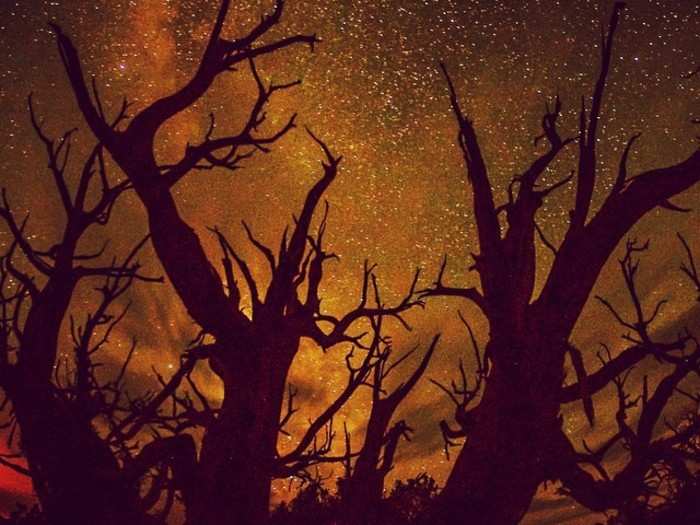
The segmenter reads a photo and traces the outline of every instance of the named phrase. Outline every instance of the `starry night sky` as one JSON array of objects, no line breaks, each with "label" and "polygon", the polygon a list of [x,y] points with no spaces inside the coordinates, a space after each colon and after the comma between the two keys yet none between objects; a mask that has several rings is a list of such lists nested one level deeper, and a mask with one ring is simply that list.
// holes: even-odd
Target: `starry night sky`
[{"label": "starry night sky", "polygon": [[[601,27],[606,27],[612,2],[588,1],[367,0],[320,1],[290,0],[276,35],[314,32],[323,40],[314,53],[298,46],[258,61],[263,77],[280,82],[302,79],[302,86],[275,96],[267,112],[270,129],[283,124],[293,112],[344,158],[339,177],[330,190],[329,249],[342,257],[328,270],[323,303],[336,312],[356,302],[364,258],[378,263],[380,282],[388,299],[404,292],[417,265],[424,269],[423,284],[430,284],[444,254],[450,256],[446,280],[453,284],[474,284],[476,277],[467,273],[468,253],[478,251],[469,195],[445,85],[436,66],[443,59],[453,76],[465,110],[475,122],[498,198],[502,200],[511,177],[524,169],[540,150],[534,146],[545,101],[558,93],[563,100],[562,135],[575,135],[580,97],[590,95],[599,60]],[[51,186],[42,149],[29,126],[25,97],[31,92],[51,134],[79,126],[75,160],[93,143],[75,107],[47,21],[56,21],[72,37],[83,58],[86,71],[96,76],[104,101],[116,110],[123,94],[139,108],[181,85],[195,70],[217,9],[217,0],[175,0],[85,1],[0,0],[0,178],[19,214],[32,210],[29,231],[39,244],[48,243],[60,226],[60,203]],[[683,78],[700,64],[700,4],[692,0],[670,1],[629,1],[618,32],[600,136],[599,197],[613,181],[620,153],[630,134],[643,132],[631,158],[631,172],[679,162],[693,150],[698,132],[689,121],[700,113],[700,77]],[[191,174],[176,187],[177,202],[217,261],[215,240],[204,227],[219,225],[248,257],[260,281],[266,269],[245,244],[240,220],[245,218],[262,240],[274,244],[319,173],[320,150],[298,129],[234,174],[215,171]],[[677,270],[682,256],[674,232],[681,231],[700,252],[697,215],[663,211],[652,212],[632,233],[642,239],[651,238],[651,248],[642,264],[640,289],[648,302],[666,296],[672,300],[656,324],[659,334],[671,334],[699,317],[695,299]],[[121,331],[139,334],[138,382],[153,382],[152,363],[165,373],[196,330],[168,286],[135,286],[133,308]],[[216,113],[217,133],[236,130],[256,91],[245,70],[221,77],[208,95],[160,131],[158,153],[163,161],[178,159],[188,141],[199,141],[208,128],[208,113]],[[427,470],[442,482],[449,470],[436,422],[452,413],[450,404],[425,378],[397,415],[417,429],[414,441],[403,445],[390,480]],[[413,332],[393,331],[397,349],[428,342],[435,331],[444,332],[443,341],[426,375],[445,381],[454,373],[458,357],[470,355],[456,311],[461,308],[485,343],[487,326],[474,309],[458,301],[432,300],[425,311],[410,315]],[[311,346],[303,348],[291,374],[307,414],[317,413],[344,381],[342,349],[323,354]],[[144,214],[134,195],[122,199],[109,226],[87,242],[110,236],[112,253],[124,253],[145,231]],[[574,333],[574,342],[589,355],[592,368],[598,342],[608,342],[615,351],[623,348],[619,328],[593,300]],[[595,432],[588,429],[578,407],[566,408],[566,425],[575,442],[586,436],[592,444],[612,428],[611,393],[605,390],[596,400],[604,416]],[[539,222],[551,240],[560,239],[572,203],[573,187],[560,192],[540,210]],[[560,523],[581,512],[550,493],[534,503],[531,523]],[[224,34],[233,37],[252,25],[270,2],[244,1],[233,5]],[[608,264],[596,291],[623,305],[622,281],[615,264]],[[545,175],[544,182],[556,181],[576,165],[571,147]],[[346,412],[350,430],[362,431],[361,397]],[[700,202],[700,188],[695,188],[674,202],[691,208]],[[218,386],[206,372],[201,378],[212,397],[219,395]],[[0,489],[12,489],[18,482],[0,470]],[[77,311],[92,299],[88,288],[73,301]],[[541,249],[541,278],[545,275],[549,255]],[[144,258],[149,270],[160,271],[149,253]],[[8,233],[0,229],[0,247],[8,243]],[[114,343],[115,360],[122,348]],[[307,415],[298,415],[299,429]]]}]

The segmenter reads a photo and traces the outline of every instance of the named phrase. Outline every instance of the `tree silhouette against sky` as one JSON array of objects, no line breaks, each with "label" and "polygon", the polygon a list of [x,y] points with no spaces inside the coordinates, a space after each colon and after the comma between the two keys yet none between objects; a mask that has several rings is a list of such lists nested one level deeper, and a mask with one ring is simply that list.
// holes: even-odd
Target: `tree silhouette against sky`
[{"label": "tree silhouette against sky", "polygon": [[[288,476],[290,463],[300,470],[321,454],[307,449],[316,443],[316,435],[333,416],[333,411],[324,412],[293,452],[280,457],[277,450],[280,416],[284,401],[287,376],[303,336],[312,339],[324,350],[340,343],[363,344],[360,337],[351,334],[357,320],[389,315],[401,320],[401,313],[421,302],[414,297],[416,279],[404,299],[394,306],[371,304],[371,289],[377,289],[371,266],[365,268],[359,306],[338,319],[322,311],[319,290],[324,262],[332,257],[321,248],[325,218],[314,238],[310,232],[313,215],[326,189],[336,177],[341,159],[309,131],[324,153],[323,174],[310,191],[290,233],[284,232],[277,253],[257,241],[246,225],[248,237],[269,264],[271,278],[263,294],[245,263],[220,230],[215,230],[223,252],[224,282],[208,259],[196,233],[181,217],[172,193],[174,186],[189,173],[202,169],[220,168],[235,170],[252,155],[267,148],[295,127],[295,115],[268,136],[258,130],[266,119],[265,106],[276,92],[294,87],[298,82],[266,85],[257,73],[255,59],[298,44],[313,46],[318,41],[314,35],[295,35],[264,43],[260,41],[280,20],[286,2],[277,0],[273,12],[266,16],[245,36],[229,40],[221,36],[230,1],[223,1],[200,64],[192,78],[176,92],[154,102],[134,116],[122,131],[108,125],[97,90],[88,90],[78,52],[61,28],[55,27],[61,55],[76,99],[87,124],[129,180],[147,212],[150,236],[156,253],[174,289],[201,330],[202,339],[212,338],[207,357],[212,369],[223,382],[224,398],[215,421],[206,428],[197,462],[191,504],[186,508],[189,523],[228,523],[234,515],[237,523],[256,524],[263,522],[268,511],[271,479],[277,475]],[[201,143],[187,147],[178,163],[164,166],[156,162],[155,137],[162,125],[201,98],[219,75],[248,67],[258,87],[258,95],[243,126],[235,135],[216,137],[215,118]],[[243,312],[241,289],[234,277],[234,266],[242,273],[251,305],[250,317]]]},{"label": "tree silhouette against sky", "polygon": [[[624,4],[615,3],[609,27],[601,43],[601,68],[590,102],[582,98],[578,136],[562,138],[557,128],[562,102],[557,98],[542,118],[542,134],[534,142],[547,141],[548,149],[510,183],[507,203],[497,204],[473,122],[464,114],[450,76],[443,65],[458,126],[459,141],[472,194],[480,252],[473,255],[473,267],[479,277],[480,288],[452,288],[443,282],[444,265],[434,285],[425,292],[425,296],[459,296],[477,305],[490,323],[484,359],[490,362],[480,396],[466,395],[456,414],[461,428],[456,430],[445,427],[448,440],[459,434],[467,437],[441,494],[434,519],[443,522],[516,523],[524,516],[540,483],[562,477],[561,464],[568,460],[559,443],[568,441],[562,431],[561,404],[580,400],[592,426],[595,420],[591,396],[649,354],[672,361],[671,353],[685,349],[684,337],[670,345],[660,345],[646,338],[589,375],[580,352],[568,341],[601,270],[621,240],[644,215],[658,207],[681,211],[668,200],[700,181],[700,152],[696,149],[684,162],[631,176],[626,162],[638,135],[632,135],[624,150],[615,181],[601,205],[595,211],[594,196],[599,170],[596,153],[604,94],[613,55],[613,42]],[[563,238],[558,247],[545,238],[535,218],[544,201],[569,182],[576,184],[575,204],[569,215]],[[575,171],[550,186],[542,187],[542,175],[565,147],[578,147],[578,163]],[[536,291],[537,260],[535,245],[539,237],[554,254],[541,290]],[[578,376],[578,384],[562,389],[566,358],[570,359]]]},{"label": "tree silhouette against sky", "polygon": [[[435,336],[414,368],[393,388],[384,381],[404,358],[389,361],[394,348],[381,330],[387,320],[409,329],[405,313],[439,297],[458,297],[475,305],[489,322],[483,350],[469,320],[463,317],[476,357],[475,375],[460,363],[460,381],[438,385],[455,403],[455,423],[440,424],[447,450],[465,437],[443,489],[415,519],[421,523],[511,524],[521,521],[543,481],[557,480],[574,499],[594,511],[616,510],[621,520],[635,518],[657,488],[649,473],[674,486],[693,487],[683,468],[696,452],[697,422],[692,416],[668,435],[656,436],[664,411],[683,379],[698,372],[697,340],[688,332],[666,342],[654,339],[651,328],[663,304],[644,305],[636,288],[638,258],[647,245],[628,241],[620,266],[635,316],[630,320],[605,297],[599,300],[628,331],[629,346],[619,354],[601,353],[597,370],[589,372],[591,350],[575,348],[571,335],[607,261],[638,221],[657,207],[682,213],[670,200],[700,181],[700,150],[679,163],[631,175],[627,160],[641,136],[633,134],[625,145],[614,180],[604,191],[598,155],[606,86],[614,57],[613,44],[625,4],[615,2],[607,32],[602,36],[600,69],[590,101],[582,97],[577,134],[564,137],[558,127],[563,105],[558,95],[547,107],[535,145],[547,148],[509,184],[506,201],[499,204],[474,123],[467,116],[446,65],[442,64],[471,196],[479,247],[469,268],[478,274],[479,286],[459,287],[448,284],[446,258],[434,283],[420,292],[418,271],[405,294],[389,305],[382,300],[374,268],[365,262],[356,305],[332,315],[321,305],[325,265],[336,257],[323,245],[330,210],[323,197],[338,175],[342,158],[308,128],[322,158],[320,173],[290,225],[272,247],[262,242],[244,221],[245,235],[269,274],[263,282],[229,239],[230,227],[212,227],[208,233],[219,248],[218,261],[207,254],[199,234],[183,216],[175,188],[184,178],[204,170],[237,171],[296,128],[296,115],[272,126],[266,112],[272,99],[300,82],[266,83],[256,63],[285,49],[318,44],[316,35],[276,36],[286,3],[280,0],[241,38],[223,36],[230,0],[222,0],[201,59],[185,84],[130,116],[127,100],[112,118],[96,81],[88,82],[79,51],[63,28],[52,24],[63,65],[80,112],[96,143],[73,190],[65,175],[71,132],[52,142],[32,112],[33,124],[47,150],[50,169],[67,218],[60,242],[43,251],[33,246],[5,198],[0,213],[14,240],[0,265],[3,313],[0,346],[0,383],[11,402],[28,468],[13,462],[9,467],[31,475],[45,518],[56,524],[70,515],[74,523],[162,523],[179,497],[188,523],[258,525],[268,519],[272,480],[296,476],[322,489],[310,471],[319,464],[343,463],[347,475],[339,482],[337,520],[348,525],[382,522],[384,482],[402,437],[408,436],[411,422],[393,421],[398,407],[425,372],[439,339]],[[182,353],[180,366],[169,379],[159,376],[159,391],[129,402],[124,382],[129,356],[114,380],[99,375],[95,354],[121,317],[111,313],[134,280],[155,280],[140,274],[135,259],[142,243],[121,262],[101,267],[103,251],[84,255],[77,246],[88,227],[106,223],[115,200],[125,191],[133,191],[145,211],[150,243],[171,287],[198,328],[198,336]],[[205,100],[218,77],[248,74],[257,90],[239,129],[222,135],[213,112],[203,138],[184,147],[177,162],[159,162],[157,133],[184,112]],[[341,345],[353,347],[346,359],[348,381],[288,450],[280,451],[278,441],[298,409],[288,374],[306,339],[324,351]],[[592,428],[597,421],[593,396],[611,385],[617,394],[616,432],[600,449],[580,451],[563,431],[561,412],[565,404],[580,404]],[[99,279],[100,302],[81,327],[72,322],[75,373],[57,374],[60,332],[79,281]],[[353,450],[347,430],[345,453],[335,445],[334,417],[359,390],[372,390],[362,447]],[[562,241],[549,240],[537,220],[538,211],[569,184],[575,186],[574,206],[561,226]],[[629,393],[628,371],[649,357],[671,371],[656,385],[646,384],[638,398]],[[207,366],[222,382],[224,399],[215,404],[198,388],[193,369]],[[575,170],[546,187],[544,183],[565,150],[577,148]],[[619,443],[630,450],[623,470],[610,473],[603,460]],[[696,287],[698,276],[689,244],[684,241],[686,275]],[[114,162],[125,180],[111,183],[105,168]],[[576,384],[563,384],[569,362],[576,373]],[[96,203],[86,197],[91,184],[96,184]],[[538,242],[552,255],[538,257]],[[231,194],[229,208],[242,207]],[[44,276],[37,281],[24,268]],[[20,253],[23,266],[13,264]]]}]

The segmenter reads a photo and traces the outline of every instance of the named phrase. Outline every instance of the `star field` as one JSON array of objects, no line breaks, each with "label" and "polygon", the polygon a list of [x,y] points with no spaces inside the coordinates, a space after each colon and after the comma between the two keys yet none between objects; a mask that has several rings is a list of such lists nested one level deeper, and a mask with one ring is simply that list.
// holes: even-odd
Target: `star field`
[{"label": "star field", "polygon": [[[454,79],[464,109],[475,123],[498,200],[503,201],[511,178],[523,170],[541,150],[534,145],[546,101],[559,94],[564,105],[560,123],[563,136],[575,136],[581,96],[588,101],[598,69],[601,27],[605,27],[612,3],[599,1],[373,0],[326,1],[290,0],[285,15],[272,34],[316,33],[322,40],[314,52],[298,46],[258,61],[263,78],[280,82],[302,79],[301,86],[274,96],[264,129],[279,129],[293,113],[344,158],[339,177],[330,190],[329,249],[342,257],[328,269],[323,297],[325,308],[337,313],[356,302],[364,258],[379,263],[379,279],[388,300],[400,296],[410,283],[413,267],[423,267],[422,283],[430,284],[445,253],[449,258],[446,280],[455,285],[476,284],[476,276],[467,272],[470,253],[478,251],[469,192],[456,139],[457,130],[437,63],[444,61]],[[40,145],[31,132],[24,99],[32,91],[39,111],[53,135],[78,125],[77,159],[92,143],[69,91],[48,21],[56,21],[74,40],[88,73],[95,75],[104,102],[115,111],[123,95],[138,109],[182,85],[197,66],[217,8],[216,0],[175,0],[83,1],[4,0],[0,5],[0,137],[0,178],[18,212],[32,211],[29,229],[39,244],[56,231],[60,204],[51,187]],[[632,173],[677,162],[695,147],[696,128],[689,121],[700,112],[700,78],[684,78],[700,64],[700,4],[694,1],[629,1],[617,36],[601,125],[599,199],[612,184],[624,144],[632,133],[643,132],[630,160]],[[219,225],[241,249],[262,282],[266,267],[245,243],[240,220],[245,219],[263,241],[274,244],[320,172],[321,153],[300,126],[266,153],[255,156],[241,172],[193,172],[176,187],[178,205],[202,238],[214,261],[218,259],[215,240],[205,227]],[[677,270],[682,256],[674,234],[678,230],[699,247],[698,215],[658,211],[643,220],[632,234],[653,242],[643,265],[642,293],[649,304],[666,295],[672,300],[660,318],[658,330],[669,333],[686,320],[695,299]],[[237,131],[256,90],[245,67],[221,77],[208,95],[160,131],[158,153],[163,162],[178,160],[187,143],[202,140],[213,111],[218,135]],[[134,312],[123,329],[140,333],[143,382],[152,381],[151,363],[166,371],[196,330],[166,285],[135,289]],[[396,416],[408,419],[417,430],[414,441],[403,444],[389,481],[427,470],[441,483],[449,470],[436,422],[451,415],[450,403],[424,379]],[[398,349],[427,343],[437,330],[445,335],[426,376],[449,381],[467,341],[455,311],[460,307],[485,343],[488,327],[470,306],[453,300],[432,300],[426,310],[409,316],[415,330],[408,334],[396,327],[394,338]],[[341,349],[324,355],[310,345],[301,351],[290,381],[299,387],[306,413],[298,415],[298,427],[343,385],[344,371]],[[590,351],[592,367],[599,341],[621,350],[620,329],[592,300],[574,333],[577,346]],[[127,250],[145,231],[144,214],[133,195],[121,202],[103,235],[112,238],[112,251]],[[559,191],[541,210],[537,219],[550,240],[559,241],[572,205],[573,187]],[[563,499],[547,494],[533,506],[531,523],[590,523]],[[597,397],[603,424],[591,433],[578,406],[566,411],[568,434],[595,442],[613,425],[609,391]],[[270,2],[243,1],[234,4],[223,33],[233,37],[253,25]],[[596,291],[623,305],[622,279],[614,262],[604,271]],[[575,167],[573,146],[547,172],[542,181],[552,184]],[[362,431],[361,407],[368,400],[360,398],[346,413],[351,431]],[[681,206],[699,207],[700,191],[697,187],[675,201]],[[540,259],[544,278],[550,255],[543,248]],[[76,306],[90,303],[89,289],[76,298]],[[209,374],[207,390],[216,398],[217,388]],[[8,235],[0,231],[0,248],[8,244]],[[138,323],[145,315],[152,323],[146,329]],[[146,265],[157,273],[159,265],[149,258]]]}]

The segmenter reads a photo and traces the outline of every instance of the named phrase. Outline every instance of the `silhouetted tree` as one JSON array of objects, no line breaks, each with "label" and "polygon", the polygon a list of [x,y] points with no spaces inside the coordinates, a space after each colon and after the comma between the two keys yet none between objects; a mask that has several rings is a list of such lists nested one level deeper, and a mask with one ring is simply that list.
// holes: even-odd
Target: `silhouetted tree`
[{"label": "silhouetted tree", "polygon": [[[341,456],[318,456],[319,452],[324,453],[330,450],[328,438],[317,448],[316,457],[309,462],[292,464],[288,473],[301,478],[302,484],[300,492],[290,505],[282,505],[274,512],[273,523],[284,522],[304,523],[313,517],[314,522],[331,523],[384,523],[388,518],[384,501],[384,479],[393,466],[396,450],[402,437],[408,439],[412,430],[403,419],[389,427],[395,411],[422,376],[433,354],[439,338],[435,337],[419,364],[410,376],[389,394],[385,382],[387,377],[413,354],[415,349],[390,362],[393,351],[391,338],[382,334],[382,317],[370,320],[373,338],[359,367],[352,363],[355,348],[346,357],[346,363],[349,373],[348,383],[341,393],[325,412],[332,415],[355,392],[363,387],[371,389],[371,405],[363,438],[363,444],[357,452],[352,451],[350,435],[345,425],[345,454]],[[312,475],[308,467],[327,461],[343,462],[345,469],[344,476],[337,479],[338,495],[332,495],[318,472]],[[288,406],[283,420],[284,424],[296,410],[293,405],[294,391],[290,389]],[[378,290],[374,285],[375,303],[382,304]],[[395,517],[397,509],[391,509],[391,516]],[[325,434],[332,437],[332,427]]]},{"label": "silhouetted tree", "polygon": [[[679,507],[684,507],[687,514],[691,509],[686,502],[698,493],[696,465],[700,459],[700,420],[697,415],[700,404],[700,394],[687,392],[682,387],[682,382],[700,374],[700,346],[696,338],[689,332],[680,336],[670,344],[654,340],[651,335],[652,324],[667,300],[658,301],[650,313],[646,312],[637,290],[636,281],[640,263],[635,254],[647,250],[648,246],[628,241],[624,257],[619,262],[635,317],[628,321],[606,298],[598,298],[627,331],[623,339],[636,346],[643,345],[658,362],[673,369],[652,388],[645,374],[641,394],[633,398],[624,387],[632,371],[631,367],[619,372],[612,380],[617,393],[618,407],[615,417],[618,431],[594,451],[584,444],[585,452],[576,451],[568,442],[562,442],[561,447],[568,450],[569,467],[560,473],[565,492],[590,509],[602,512],[615,510],[614,522],[631,524],[652,523],[661,516],[677,512]],[[675,426],[664,419],[665,431],[659,431],[665,408],[673,395],[684,396],[694,402],[696,408]],[[620,445],[628,455],[626,463],[612,472],[603,463],[612,448]],[[682,268],[700,294],[700,284],[691,251],[685,240],[680,236],[688,257]],[[599,357],[604,369],[614,360],[605,346]],[[636,422],[631,422],[630,412],[636,409]],[[581,463],[593,468],[593,472],[582,468]]]},{"label": "silhouetted tree", "polygon": [[[232,40],[221,36],[230,1],[223,0],[212,32],[196,72],[183,87],[143,109],[122,129],[116,130],[106,123],[98,93],[87,88],[77,50],[63,31],[55,26],[60,52],[79,107],[89,127],[127,177],[146,210],[152,243],[169,279],[193,320],[201,327],[203,337],[212,338],[207,361],[223,382],[224,398],[214,420],[206,426],[192,484],[194,494],[187,508],[188,523],[215,525],[219,523],[260,524],[267,518],[271,478],[305,468],[329,454],[328,445],[315,450],[316,434],[324,428],[338,406],[335,402],[309,429],[295,450],[283,456],[277,453],[277,441],[285,395],[287,374],[304,336],[326,349],[343,342],[362,346],[361,338],[349,333],[356,321],[378,316],[393,316],[399,319],[402,312],[419,303],[413,296],[415,281],[406,297],[395,306],[369,305],[367,294],[374,279],[371,269],[366,267],[360,305],[338,319],[323,312],[318,294],[323,264],[329,257],[320,246],[322,232],[315,241],[309,239],[312,217],[322,195],[336,176],[340,161],[324,143],[314,137],[324,151],[323,175],[309,192],[290,235],[284,234],[276,254],[248,233],[250,240],[268,262],[271,278],[263,296],[249,269],[219,230],[215,231],[223,251],[224,284],[205,253],[196,232],[181,218],[171,190],[184,176],[195,170],[216,168],[235,169],[257,151],[263,151],[295,126],[295,115],[273,134],[263,135],[258,129],[265,119],[264,109],[274,93],[298,84],[265,85],[257,71],[254,59],[300,43],[313,46],[317,39],[311,35],[294,35],[262,44],[262,40],[281,18],[285,2],[277,0],[273,12],[260,20],[246,35]],[[202,98],[219,74],[233,72],[248,63],[259,92],[239,133],[216,138],[214,122],[200,143],[188,146],[179,162],[163,166],[156,161],[155,134],[167,121]],[[252,307],[248,316],[242,312],[240,288],[234,278],[235,267],[244,278]]]},{"label": "silhouetted tree", "polygon": [[[29,97],[31,122],[46,151],[49,169],[65,215],[58,239],[47,249],[40,249],[27,231],[27,218],[18,221],[3,188],[0,215],[11,236],[11,242],[0,258],[0,386],[5,397],[2,405],[9,450],[18,450],[0,459],[0,464],[30,477],[41,507],[42,517],[49,523],[65,523],[68,518],[75,524],[159,523],[168,515],[175,490],[182,491],[188,480],[174,474],[183,467],[170,460],[171,451],[195,447],[191,438],[185,435],[144,439],[143,432],[159,420],[162,405],[196,361],[194,351],[162,392],[128,394],[126,387],[126,373],[136,348],[136,341],[113,374],[98,373],[101,357],[115,328],[128,312],[120,300],[134,281],[162,281],[142,274],[135,258],[147,239],[140,242],[123,260],[101,265],[106,245],[92,253],[83,253],[78,247],[88,230],[107,224],[117,198],[132,185],[127,181],[112,181],[104,160],[103,146],[98,143],[90,152],[74,179],[69,168],[72,130],[57,140],[48,138],[35,114]],[[99,300],[93,310],[69,315],[73,349],[67,358],[58,337],[63,323],[68,320],[70,301],[81,283],[95,287]],[[109,126],[115,128],[127,115],[124,105]],[[167,495],[162,509],[157,508],[163,494]]]},{"label": "silhouetted tree", "polygon": [[401,438],[410,439],[410,433],[414,430],[402,419],[390,426],[395,411],[424,373],[436,347],[439,336],[434,338],[418,366],[405,382],[401,382],[393,391],[388,392],[384,382],[392,371],[408,358],[414,351],[408,352],[391,363],[390,358],[393,352],[390,340],[381,335],[381,319],[373,322],[377,355],[368,384],[372,391],[371,406],[362,445],[353,464],[350,437],[346,430],[346,440],[347,456],[345,477],[339,481],[339,488],[344,506],[341,521],[351,524],[379,523],[382,508],[381,501],[384,496],[384,481],[386,476],[393,467],[396,450]]},{"label": "silhouetted tree", "polygon": [[[658,206],[678,210],[668,200],[700,180],[700,150],[678,164],[629,176],[627,165],[628,154],[638,135],[633,136],[625,147],[614,183],[596,212],[591,209],[598,175],[597,150],[601,109],[613,52],[613,40],[624,4],[615,3],[608,33],[603,37],[601,68],[588,109],[583,101],[577,138],[561,138],[557,126],[561,105],[558,98],[542,119],[543,134],[535,142],[545,139],[550,147],[512,182],[506,203],[497,206],[488,172],[473,123],[463,112],[454,87],[443,65],[448,83],[452,106],[459,128],[459,145],[462,150],[473,199],[480,253],[475,255],[473,268],[479,276],[480,287],[456,288],[444,284],[442,272],[426,295],[463,297],[478,306],[489,321],[489,335],[484,354],[489,366],[480,397],[476,398],[457,429],[449,429],[449,436],[468,436],[440,496],[432,522],[517,523],[524,515],[540,483],[563,475],[558,456],[552,452],[563,438],[559,415],[561,404],[582,401],[589,419],[595,421],[591,397],[626,369],[658,350],[644,341],[609,361],[599,370],[588,376],[581,355],[569,343],[570,334],[604,265],[619,242],[641,217]],[[547,197],[571,180],[576,184],[575,202],[559,246],[545,239],[535,217]],[[566,146],[578,144],[578,167],[576,173],[547,188],[540,187],[540,176]],[[535,295],[535,241],[538,235],[554,255],[540,292]],[[578,384],[562,390],[565,361],[568,355],[578,374]]]}]

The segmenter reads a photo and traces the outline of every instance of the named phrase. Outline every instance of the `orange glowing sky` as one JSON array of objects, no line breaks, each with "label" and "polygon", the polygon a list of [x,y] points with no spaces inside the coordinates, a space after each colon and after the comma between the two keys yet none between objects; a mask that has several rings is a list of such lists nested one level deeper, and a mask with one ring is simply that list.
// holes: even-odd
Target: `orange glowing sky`
[{"label": "orange glowing sky", "polygon": [[[559,92],[564,103],[563,128],[574,134],[579,97],[590,93],[598,59],[599,26],[606,20],[611,3],[595,1],[378,0],[373,2],[291,0],[280,31],[317,33],[323,40],[313,55],[304,49],[287,50],[259,62],[265,77],[279,82],[302,78],[302,86],[276,96],[269,109],[268,126],[280,126],[294,112],[344,158],[339,178],[330,189],[329,249],[342,257],[330,266],[323,294],[326,308],[339,312],[356,302],[364,258],[378,263],[380,282],[388,299],[405,291],[416,265],[424,269],[424,285],[431,281],[444,254],[449,256],[447,279],[456,284],[475,283],[475,276],[466,273],[468,253],[477,251],[469,197],[446,92],[436,67],[440,59],[448,64],[482,141],[498,195],[503,198],[509,179],[539,151],[532,145],[546,97]],[[181,85],[195,68],[216,9],[216,0],[150,0],[92,1],[4,0],[0,6],[0,97],[0,177],[18,211],[33,211],[29,229],[41,240],[56,232],[59,202],[50,189],[42,151],[30,131],[24,99],[31,90],[51,132],[82,125],[69,91],[46,21],[57,20],[82,52],[87,70],[96,76],[105,100],[115,105],[124,94],[139,107]],[[631,160],[632,171],[678,162],[695,146],[690,117],[697,114],[700,81],[681,77],[696,67],[700,8],[695,2],[639,0],[626,11],[616,48],[600,148],[605,180],[611,181],[623,143],[635,130],[644,132]],[[245,243],[240,221],[245,218],[262,240],[274,244],[319,173],[320,152],[304,133],[297,130],[237,173],[205,172],[192,174],[176,188],[178,204],[217,261],[215,239],[206,233],[206,226],[220,226],[241,249],[262,282],[266,268]],[[426,378],[449,380],[460,355],[471,357],[456,311],[460,308],[485,342],[486,324],[470,306],[451,300],[432,300],[426,310],[409,315],[414,331],[393,331],[397,350],[428,343],[436,331],[445,335],[424,379],[397,414],[417,429],[413,442],[403,444],[389,482],[427,470],[441,483],[449,470],[436,422],[451,415],[451,405]],[[680,231],[698,246],[698,215],[662,211],[645,218],[633,234],[653,240],[647,262],[642,264],[642,292],[648,301],[667,295],[672,300],[656,327],[665,334],[698,318],[693,296],[677,270],[681,255],[673,232]],[[121,330],[139,335],[138,382],[153,383],[152,363],[165,373],[196,330],[167,285],[135,287],[134,308]],[[206,131],[209,111],[216,114],[218,131],[235,130],[254,95],[253,85],[243,73],[221,77],[210,94],[161,131],[159,153],[162,159],[173,159]],[[308,344],[295,363],[290,381],[298,387],[303,410],[289,429],[300,433],[308,416],[318,412],[345,380],[341,347],[325,354]],[[144,213],[131,194],[120,203],[104,235],[113,238],[112,250],[124,249],[145,233]],[[593,301],[582,317],[574,339],[581,349],[594,349],[602,340],[621,350],[620,330]],[[550,492],[535,503],[526,523],[587,523],[591,518]],[[567,431],[592,443],[612,427],[610,391],[596,396],[603,416],[595,433],[587,428],[582,414],[567,411]],[[540,212],[545,231],[556,240],[570,206],[572,193],[564,191]],[[241,34],[270,2],[235,2],[225,33]],[[595,290],[619,302],[624,301],[616,266],[610,264]],[[363,423],[362,408],[368,401],[360,396],[341,416],[359,440]],[[551,183],[574,166],[571,155],[564,155],[545,179]],[[28,488],[0,469],[0,490]],[[679,205],[698,205],[700,187],[678,199]],[[203,386],[215,398],[219,388],[210,374],[202,374]],[[90,300],[88,289],[75,299],[75,308]],[[85,148],[92,140],[82,129],[78,139]],[[8,242],[7,234],[0,230],[0,247]],[[149,270],[160,272],[155,261],[148,260]],[[546,269],[547,253],[543,250],[540,263]],[[285,497],[282,482],[275,488]]]}]

